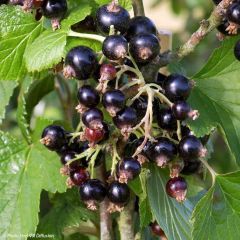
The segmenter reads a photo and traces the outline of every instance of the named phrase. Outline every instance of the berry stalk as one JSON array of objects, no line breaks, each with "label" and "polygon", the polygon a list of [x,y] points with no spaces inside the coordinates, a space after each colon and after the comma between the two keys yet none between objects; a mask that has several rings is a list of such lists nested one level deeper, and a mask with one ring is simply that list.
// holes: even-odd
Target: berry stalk
[{"label": "berry stalk", "polygon": [[142,0],[132,0],[132,3],[135,17],[136,16],[145,16],[145,14],[143,2]]}]

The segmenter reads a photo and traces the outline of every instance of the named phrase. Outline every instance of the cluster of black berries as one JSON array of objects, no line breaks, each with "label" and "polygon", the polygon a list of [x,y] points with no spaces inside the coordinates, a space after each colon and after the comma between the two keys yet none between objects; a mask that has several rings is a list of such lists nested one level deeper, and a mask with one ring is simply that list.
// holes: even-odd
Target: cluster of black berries
[{"label": "cluster of black berries", "polygon": [[[225,16],[226,16],[223,21],[217,28],[219,32],[226,36],[231,36],[236,35],[240,33],[240,1],[238,0],[234,0],[229,6],[227,10],[226,11]],[[236,59],[240,61],[240,39],[236,44],[234,50],[234,54],[236,58]],[[222,1],[220,0],[213,0],[215,4],[218,4]]]},{"label": "cluster of black berries", "polygon": [[[166,76],[159,73],[157,79],[153,79],[151,83],[146,84],[142,80],[138,85],[138,78],[142,76],[139,68],[146,64],[150,64],[160,53],[160,43],[154,23],[146,17],[140,16],[130,19],[129,13],[114,1],[100,7],[96,14],[96,25],[99,32],[106,36],[102,48],[102,55],[98,56],[91,48],[84,46],[75,47],[67,53],[63,74],[67,78],[73,78],[80,80],[77,98],[79,103],[76,108],[80,115],[82,132],[69,133],[59,126],[49,126],[43,132],[41,142],[48,148],[58,153],[64,166],[60,172],[69,175],[68,182],[69,187],[75,185],[79,187],[81,199],[85,202],[90,209],[96,209],[96,203],[101,202],[106,196],[110,201],[109,212],[119,211],[127,204],[130,197],[130,191],[127,183],[135,178],[140,174],[143,164],[154,163],[160,167],[170,167],[170,178],[166,186],[166,193],[179,201],[185,200],[187,188],[186,180],[178,174],[190,174],[198,172],[200,165],[199,158],[204,157],[207,150],[203,147],[205,139],[197,139],[183,121],[189,118],[196,119],[199,112],[192,110],[187,101],[194,83],[182,75],[176,74]],[[103,163],[105,154],[111,154],[113,163],[110,176],[106,177],[105,184],[97,179],[90,179],[90,175],[87,169],[89,164],[88,151],[94,152],[100,146],[101,152],[95,161],[95,165]],[[149,119],[157,123],[151,130],[152,124]],[[139,138],[139,129],[145,132]],[[98,83],[85,81],[92,78]],[[119,161],[115,164],[118,154],[121,155]],[[90,154],[90,159],[94,154]]]}]

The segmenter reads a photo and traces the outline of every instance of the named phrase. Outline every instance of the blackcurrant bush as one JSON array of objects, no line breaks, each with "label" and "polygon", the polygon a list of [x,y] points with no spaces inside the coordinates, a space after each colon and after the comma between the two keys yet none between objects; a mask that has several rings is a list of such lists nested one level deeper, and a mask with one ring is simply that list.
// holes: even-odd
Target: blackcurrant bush
[{"label": "blackcurrant bush", "polygon": [[199,172],[199,170],[201,166],[201,162],[197,159],[195,160],[190,160],[192,161],[184,160],[184,166],[181,172],[181,174],[188,175],[189,175]]},{"label": "blackcurrant bush", "polygon": [[116,113],[122,109],[123,107],[124,109],[125,103],[126,101],[125,96],[122,91],[118,90],[110,90],[106,92],[105,92],[103,96],[102,101],[103,105],[110,114],[112,117],[116,116]]},{"label": "blackcurrant bush", "polygon": [[192,87],[192,83],[185,77],[179,74],[173,74],[169,76],[168,76],[165,81],[164,83],[164,87],[167,97],[172,101],[185,100],[189,97]]},{"label": "blackcurrant bush", "polygon": [[227,19],[231,22],[238,24],[240,24],[240,6],[239,2],[238,2],[231,4],[228,8],[226,13]]},{"label": "blackcurrant bush", "polygon": [[79,186],[88,180],[90,176],[88,171],[85,168],[81,167],[75,170],[70,172],[70,178],[73,183],[78,186]]},{"label": "blackcurrant bush", "polygon": [[132,38],[129,44],[129,49],[130,53],[137,63],[148,63],[152,61],[153,59],[157,57],[157,56],[160,52],[160,46],[158,38],[155,35],[151,34],[140,34]]},{"label": "blackcurrant bush", "polygon": [[234,54],[236,58],[236,59],[240,61],[240,40],[236,42],[238,43],[235,44],[234,50]]},{"label": "blackcurrant bush", "polygon": [[156,143],[154,143],[152,152],[153,158],[153,159],[157,164],[160,167],[165,167],[169,161],[173,160],[176,157],[177,153],[177,148],[175,144],[170,140],[168,138],[160,137],[162,138],[158,138]]},{"label": "blackcurrant bush", "polygon": [[103,54],[110,60],[120,60],[125,58],[128,53],[128,43],[126,39],[123,36],[119,35],[112,35],[107,37],[106,37],[103,43],[102,50]]},{"label": "blackcurrant bush", "polygon": [[137,16],[133,18],[130,21],[127,32],[126,33],[126,38],[129,40],[136,36],[136,35],[143,34],[150,34],[157,35],[157,30],[155,24],[148,18],[144,16]]},{"label": "blackcurrant bush", "polygon": [[107,80],[111,80],[115,79],[117,72],[115,67],[111,64],[103,64],[100,69],[100,80],[102,81]]},{"label": "blackcurrant bush", "polygon": [[56,125],[50,125],[43,130],[41,142],[43,144],[50,150],[53,151],[57,151],[61,149],[67,142],[66,134],[65,130],[61,127]]},{"label": "blackcurrant bush", "polygon": [[66,67],[64,69],[64,73],[65,77],[69,78],[70,77],[74,77],[78,79],[79,80],[84,80],[88,79],[95,70],[95,68],[97,65],[97,58],[95,54],[92,49],[89,48],[84,46],[80,46],[74,48],[69,51],[66,57],[65,62]]},{"label": "blackcurrant bush", "polygon": [[199,157],[204,157],[206,154],[206,150],[203,146],[200,140],[196,137],[192,135],[182,138],[181,140],[178,147],[180,157],[181,157],[184,159],[189,159],[189,160],[198,158]]},{"label": "blackcurrant bush", "polygon": [[103,125],[102,126],[103,119],[103,115],[102,111],[96,108],[91,108],[84,112],[82,116],[82,121],[86,127],[93,129],[102,129]]},{"label": "blackcurrant bush", "polygon": [[83,105],[88,108],[93,108],[97,106],[100,101],[100,97],[98,93],[94,88],[89,85],[85,85],[78,89],[77,97],[79,102],[79,103]]},{"label": "blackcurrant bush", "polygon": [[138,176],[140,174],[141,170],[141,164],[135,158],[127,157],[129,158],[125,158],[121,161],[119,163],[117,166],[117,173],[119,180],[119,182],[123,183],[127,183],[129,181],[127,180],[132,180]]},{"label": "blackcurrant bush", "polygon": [[177,126],[177,121],[171,109],[161,109],[158,113],[157,118],[157,122],[160,127],[165,130],[171,131],[176,130]]},{"label": "blackcurrant bush", "polygon": [[115,181],[111,183],[108,188],[107,195],[110,201],[111,202],[115,204],[123,206],[127,204],[129,200],[130,196],[130,191],[128,186],[126,185],[128,184],[117,182],[119,181]]},{"label": "blackcurrant bush", "polygon": [[166,185],[166,191],[169,196],[176,199],[177,201],[181,202],[185,200],[187,192],[187,184],[184,178],[180,177],[176,177],[169,180]]},{"label": "blackcurrant bush", "polygon": [[148,97],[146,96],[141,96],[135,100],[134,101],[131,106],[132,108],[136,110],[137,115],[137,119],[139,123],[145,115],[147,110],[148,102]]},{"label": "blackcurrant bush", "polygon": [[67,11],[67,1],[65,0],[47,0],[43,2],[42,8],[42,12],[45,17],[50,18],[56,18],[60,19],[63,18]]},{"label": "blackcurrant bush", "polygon": [[152,223],[150,223],[150,225],[151,229],[154,235],[162,237],[163,237],[167,238],[166,237],[164,232],[156,221]]},{"label": "blackcurrant bush", "polygon": [[97,25],[99,30],[104,34],[109,34],[111,24],[112,26],[113,24],[115,31],[118,31],[123,34],[127,30],[130,18],[128,11],[120,6],[113,3],[109,3],[111,4],[101,6],[97,11],[96,15]]}]

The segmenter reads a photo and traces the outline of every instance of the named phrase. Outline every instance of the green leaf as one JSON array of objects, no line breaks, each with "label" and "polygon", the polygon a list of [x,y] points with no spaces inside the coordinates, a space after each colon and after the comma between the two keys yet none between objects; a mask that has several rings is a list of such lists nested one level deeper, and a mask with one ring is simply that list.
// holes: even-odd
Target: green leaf
[{"label": "green leaf", "polygon": [[[132,8],[132,1],[130,0],[119,0],[119,5],[128,10],[131,10]],[[111,0],[95,0],[96,3],[100,5],[100,6],[111,2]]]},{"label": "green leaf", "polygon": [[240,89],[239,72],[240,64],[233,55],[233,47],[237,38],[231,38],[231,39],[224,41],[221,47],[215,51],[205,66],[194,78],[196,82],[196,87],[194,88],[189,101],[194,109],[198,109],[200,113],[200,116],[198,120],[189,122],[191,128],[197,136],[202,136],[211,132],[214,128],[218,127],[222,128],[223,132],[225,133],[227,142],[239,165],[240,163],[240,100],[239,95]]},{"label": "green leaf", "polygon": [[181,239],[182,240],[191,239],[191,229],[190,218],[192,210],[192,204],[187,199],[183,204],[178,203],[175,199],[171,198],[166,194],[165,189],[166,184],[169,178],[169,174],[164,170],[162,170],[155,166],[151,166],[150,169],[151,174],[148,180],[147,191],[148,189],[148,196],[152,212],[157,221],[161,227],[164,231],[168,239],[171,240]]},{"label": "green leaf", "polygon": [[0,73],[0,80],[21,80],[26,73],[26,69],[22,58],[24,54],[25,50],[39,35],[43,31],[42,22],[38,22],[34,19],[34,15],[30,13],[26,13],[22,11],[20,7],[16,7],[4,5],[0,6],[0,35],[1,39],[0,44],[0,66],[1,64]]},{"label": "green leaf", "polygon": [[193,226],[193,240],[207,239],[216,240],[224,239],[240,239],[240,229],[239,231],[240,217],[240,171],[237,172],[232,173],[225,175],[218,175],[216,178],[216,183],[208,192],[199,202],[195,208],[192,216]]},{"label": "green leaf", "polygon": [[59,240],[64,239],[64,235],[69,235],[74,232],[75,229],[77,229],[77,232],[84,234],[90,228],[96,230],[95,234],[98,234],[98,230],[94,224],[98,219],[97,213],[88,210],[84,204],[80,202],[78,191],[77,189],[72,189],[63,194],[58,194],[54,199],[54,205],[48,213],[42,218],[38,227],[37,233],[42,234],[48,234],[50,233],[54,235],[54,238]]},{"label": "green leaf", "polygon": [[17,85],[16,82],[8,81],[0,81],[0,103],[1,101],[0,110],[0,125],[3,118],[4,120],[5,114],[5,108],[8,104],[11,97],[13,93],[13,92]]},{"label": "green leaf", "polygon": [[34,77],[27,76],[24,80],[22,84],[20,94],[18,100],[17,118],[19,127],[24,137],[27,141],[29,143],[31,143],[30,128],[30,122],[32,114],[32,112],[34,108],[39,102],[42,98],[54,89],[54,78],[51,74],[46,76],[41,79],[35,80]]},{"label": "green leaf", "polygon": [[[20,238],[20,234],[26,235],[35,232],[38,221],[38,216],[40,196],[42,189],[55,193],[57,191],[64,192],[66,188],[65,182],[65,178],[59,174],[60,162],[56,154],[46,150],[42,145],[37,142],[31,145],[28,145],[23,142],[16,139],[7,134],[0,132],[0,194],[1,198],[0,205],[0,240],[11,239],[14,235]],[[26,237],[21,237],[21,239],[27,239],[27,235]]]}]

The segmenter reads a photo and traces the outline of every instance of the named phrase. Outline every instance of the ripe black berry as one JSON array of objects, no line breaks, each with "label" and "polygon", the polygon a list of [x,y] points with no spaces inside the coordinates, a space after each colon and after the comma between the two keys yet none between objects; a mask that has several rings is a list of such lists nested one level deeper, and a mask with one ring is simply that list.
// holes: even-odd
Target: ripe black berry
[{"label": "ripe black berry", "polygon": [[201,166],[201,162],[198,159],[194,160],[190,160],[192,161],[184,160],[184,166],[181,172],[181,174],[188,175],[190,175],[198,172]]},{"label": "ripe black berry", "polygon": [[110,114],[112,117],[116,116],[116,113],[122,109],[125,105],[126,99],[125,100],[125,95],[119,90],[111,90],[104,93],[102,100],[103,105]]},{"label": "ripe black berry", "polygon": [[[153,161],[153,152],[152,154],[153,146],[154,146],[151,141],[148,140],[144,146],[140,154],[144,157],[148,159],[149,161]],[[137,147],[141,146],[141,145],[143,142],[144,141],[144,137],[142,137],[140,138],[135,141],[135,145],[134,152],[136,151]]]},{"label": "ripe black berry", "polygon": [[137,119],[139,123],[145,115],[147,110],[148,102],[148,97],[146,96],[141,96],[135,100],[134,101],[131,106],[132,108],[136,110],[137,115]]},{"label": "ripe black berry", "polygon": [[97,66],[97,59],[95,54],[92,49],[89,48],[84,46],[80,46],[74,48],[69,51],[66,57],[65,62],[66,67],[64,69],[64,74],[66,78],[74,77],[78,79],[79,80],[85,80],[89,78],[94,71],[96,66]]},{"label": "ripe black berry", "polygon": [[93,108],[97,106],[100,101],[100,97],[98,93],[94,88],[89,85],[85,85],[78,89],[77,97],[79,102],[79,103],[83,105],[88,108]]},{"label": "ripe black berry", "polygon": [[234,48],[234,54],[236,58],[236,59],[240,61],[240,40],[238,41],[237,42]]},{"label": "ripe black berry", "polygon": [[71,171],[70,174],[70,178],[73,183],[78,186],[79,186],[88,180],[90,176],[88,171],[85,168],[81,167],[75,170],[76,171]]},{"label": "ripe black berry", "polygon": [[117,113],[116,115],[113,119],[114,124],[120,129],[124,132],[124,131],[128,132],[132,127],[134,127],[137,121],[137,116],[136,112],[133,108],[129,107],[126,107]]},{"label": "ripe black berry", "polygon": [[103,33],[105,34],[109,34],[111,24],[112,25],[113,25],[115,30],[121,32],[122,34],[126,32],[130,18],[130,16],[127,10],[126,10],[120,6],[113,3],[109,3],[111,4],[101,6],[97,11],[96,16],[98,29]]},{"label": "ripe black berry", "polygon": [[121,161],[119,163],[117,167],[117,173],[119,180],[119,182],[123,183],[127,183],[129,181],[127,180],[132,180],[138,176],[140,174],[141,170],[141,165],[136,159],[132,158],[128,157],[130,158],[125,158]]},{"label": "ripe black berry", "polygon": [[84,112],[82,116],[82,121],[86,127],[93,129],[102,129],[103,125],[102,126],[103,119],[103,115],[102,111],[96,108],[91,108]]},{"label": "ripe black berry", "polygon": [[155,143],[152,152],[154,161],[156,162],[159,167],[165,167],[168,162],[174,159],[177,153],[177,148],[175,144],[167,138],[162,138],[164,137],[157,139],[157,143]]},{"label": "ripe black berry", "polygon": [[164,74],[160,73],[159,72],[156,80],[156,83],[161,87],[163,88],[164,84],[165,79],[166,81],[166,76]]},{"label": "ripe black berry", "polygon": [[165,240],[166,237],[164,232],[156,221],[150,224],[150,226],[152,231],[154,235],[162,237],[164,237]]},{"label": "ripe black berry", "polygon": [[151,34],[141,34],[132,38],[129,45],[129,50],[132,56],[135,60],[136,62],[141,63],[148,63],[156,57],[160,52],[160,46],[158,38],[155,35]]},{"label": "ripe black berry", "polygon": [[117,72],[115,68],[112,64],[103,64],[100,69],[100,80],[102,81],[109,80],[113,80],[116,76]]},{"label": "ripe black berry", "polygon": [[64,129],[62,127],[54,125],[50,125],[43,130],[41,142],[43,144],[50,150],[53,151],[57,151],[61,149],[67,142],[66,137],[66,133]]},{"label": "ripe black berry", "polygon": [[204,157],[206,154],[206,150],[203,146],[200,140],[196,137],[192,135],[183,137],[179,144],[178,148],[179,148],[179,156],[185,159],[194,159],[200,157]]},{"label": "ripe black berry", "polygon": [[164,87],[167,97],[172,101],[185,100],[189,97],[192,87],[192,85],[190,81],[185,77],[181,75],[177,74],[173,74],[169,76],[168,76],[165,81],[164,83]]},{"label": "ripe black berry", "polygon": [[102,49],[103,53],[108,59],[113,60],[117,60],[124,59],[128,53],[128,43],[126,39],[123,36],[119,35],[113,35],[106,37],[103,43]]},{"label": "ripe black berry", "polygon": [[166,191],[169,196],[176,199],[177,201],[181,202],[185,200],[187,192],[187,184],[184,178],[180,177],[176,177],[169,180],[166,185]]},{"label": "ripe black berry", "polygon": [[136,35],[143,34],[150,34],[157,35],[157,30],[155,24],[148,18],[144,16],[137,16],[133,18],[130,21],[128,29],[126,33],[126,38],[129,40],[136,36]]},{"label": "ripe black berry", "polygon": [[109,186],[107,194],[108,197],[111,202],[118,205],[124,205],[128,203],[130,196],[130,191],[128,186],[126,185],[128,184],[117,182],[119,181],[113,181]]},{"label": "ripe black berry", "polygon": [[50,18],[56,18],[60,19],[63,18],[67,11],[67,1],[65,0],[46,0],[48,1],[44,1],[42,7],[42,12],[45,17]]},{"label": "ripe black berry", "polygon": [[231,4],[228,8],[226,13],[227,19],[231,22],[238,24],[240,24],[240,6],[239,2],[238,2]]},{"label": "ripe black berry", "polygon": [[[65,165],[69,162],[76,158],[76,153],[74,152],[65,152],[67,153],[62,154],[60,159],[62,164]],[[71,171],[75,171],[80,168],[80,167],[84,165],[85,166],[86,166],[86,162],[83,162],[81,158],[81,160],[79,159],[80,160],[75,160],[68,165],[69,170]]]},{"label": "ripe black berry", "polygon": [[172,111],[174,115],[177,120],[186,120],[188,118],[192,118],[194,120],[199,116],[198,111],[194,110],[192,110],[189,104],[185,101],[178,101],[174,103],[172,107]]},{"label": "ripe black berry", "polygon": [[96,202],[100,202],[104,200],[107,191],[104,185],[100,180],[96,179],[90,179],[88,180],[80,186],[79,191],[81,199],[86,203],[88,208],[92,210],[96,210]]},{"label": "ripe black berry", "polygon": [[177,121],[174,115],[173,114],[171,109],[162,109],[158,112],[157,119],[158,124],[162,129],[171,131],[173,130],[176,130],[177,126]]}]

